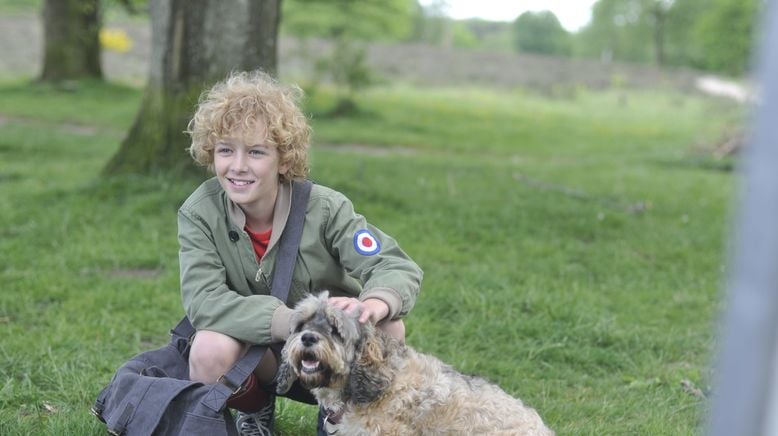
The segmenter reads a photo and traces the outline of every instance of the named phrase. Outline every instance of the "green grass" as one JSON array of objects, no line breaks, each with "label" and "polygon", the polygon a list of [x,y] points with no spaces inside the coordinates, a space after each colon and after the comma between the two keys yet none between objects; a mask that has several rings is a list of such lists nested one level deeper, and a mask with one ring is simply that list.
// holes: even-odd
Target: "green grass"
[{"label": "green grass", "polygon": [[[740,111],[719,101],[664,93],[578,92],[573,98],[550,100],[526,91],[442,90],[387,88],[372,90],[360,98],[361,115],[346,120],[323,117],[333,97],[321,89],[309,101],[315,133],[312,178],[347,194],[372,222],[394,236],[426,272],[419,303],[407,319],[408,343],[467,372],[483,375],[535,408],[558,434],[630,434],[675,435],[696,434],[708,402],[685,391],[682,381],[707,390],[715,318],[720,305],[720,282],[734,178],[721,162],[690,152],[691,147],[714,140],[723,128],[739,123]],[[121,363],[137,353],[166,343],[168,330],[180,317],[175,212],[197,182],[135,177],[100,178],[98,174],[132,122],[141,91],[114,85],[85,84],[70,92],[19,83],[0,84],[0,272],[3,284],[0,306],[0,434],[104,434],[104,427],[87,412],[97,393]],[[284,435],[312,434],[315,409],[285,401],[279,404],[279,425]]]},{"label": "green grass", "polygon": [[28,13],[42,10],[43,4],[43,0],[0,0],[0,11],[6,13],[23,12]]}]

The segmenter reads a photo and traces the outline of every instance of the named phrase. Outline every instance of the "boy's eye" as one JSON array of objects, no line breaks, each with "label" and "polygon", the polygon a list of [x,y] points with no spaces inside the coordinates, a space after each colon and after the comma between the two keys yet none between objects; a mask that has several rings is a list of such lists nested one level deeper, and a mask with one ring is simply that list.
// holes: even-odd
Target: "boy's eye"
[{"label": "boy's eye", "polygon": [[231,152],[231,150],[229,147],[223,146],[217,146],[216,151],[217,153],[222,154],[226,154]]},{"label": "boy's eye", "polygon": [[260,156],[266,154],[264,150],[258,149],[251,149],[249,152],[250,155],[255,156]]}]

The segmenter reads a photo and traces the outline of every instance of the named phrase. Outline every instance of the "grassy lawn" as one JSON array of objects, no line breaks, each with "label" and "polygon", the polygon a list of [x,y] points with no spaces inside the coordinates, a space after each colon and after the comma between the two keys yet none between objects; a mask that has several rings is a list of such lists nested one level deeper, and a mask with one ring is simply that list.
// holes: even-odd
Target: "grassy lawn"
[{"label": "grassy lawn", "polygon": [[[729,164],[690,151],[696,146],[716,140],[724,127],[738,124],[742,111],[720,101],[658,92],[579,92],[571,98],[553,100],[526,91],[438,90],[381,87],[361,96],[362,115],[334,120],[321,116],[331,104],[331,95],[320,89],[308,101],[315,132],[312,179],[344,192],[373,223],[394,236],[426,272],[419,303],[407,319],[408,343],[467,372],[482,375],[536,408],[557,434],[607,434],[694,435],[705,413],[714,322],[721,306],[720,289],[734,180]],[[112,85],[89,84],[68,92],[20,83],[0,84],[0,273],[0,434],[104,434],[104,427],[87,412],[97,394],[123,360],[167,342],[167,333],[180,316],[175,210],[198,182],[121,176],[102,180],[98,175],[132,122],[141,90]],[[314,408],[281,401],[278,409],[281,434],[313,434]]]}]

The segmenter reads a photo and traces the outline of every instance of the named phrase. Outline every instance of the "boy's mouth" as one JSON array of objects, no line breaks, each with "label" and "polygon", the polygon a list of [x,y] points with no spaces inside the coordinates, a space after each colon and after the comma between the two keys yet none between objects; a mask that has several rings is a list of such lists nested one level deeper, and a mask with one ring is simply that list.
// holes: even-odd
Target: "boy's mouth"
[{"label": "boy's mouth", "polygon": [[243,186],[247,186],[254,183],[254,181],[252,180],[243,180],[239,179],[227,178],[228,181],[232,184],[236,186],[242,187]]}]

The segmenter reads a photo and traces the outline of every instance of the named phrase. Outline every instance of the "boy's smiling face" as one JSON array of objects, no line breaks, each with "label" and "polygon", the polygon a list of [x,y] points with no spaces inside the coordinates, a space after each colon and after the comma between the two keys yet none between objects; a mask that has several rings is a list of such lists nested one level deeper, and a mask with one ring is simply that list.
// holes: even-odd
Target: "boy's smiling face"
[{"label": "boy's smiling face", "polygon": [[244,128],[236,131],[228,137],[220,138],[217,142],[214,149],[214,171],[221,185],[231,200],[240,206],[247,214],[251,215],[255,212],[274,205],[279,182],[279,174],[284,174],[288,169],[286,165],[280,165],[277,147],[267,141],[266,126],[261,122],[256,122],[253,128]]}]

